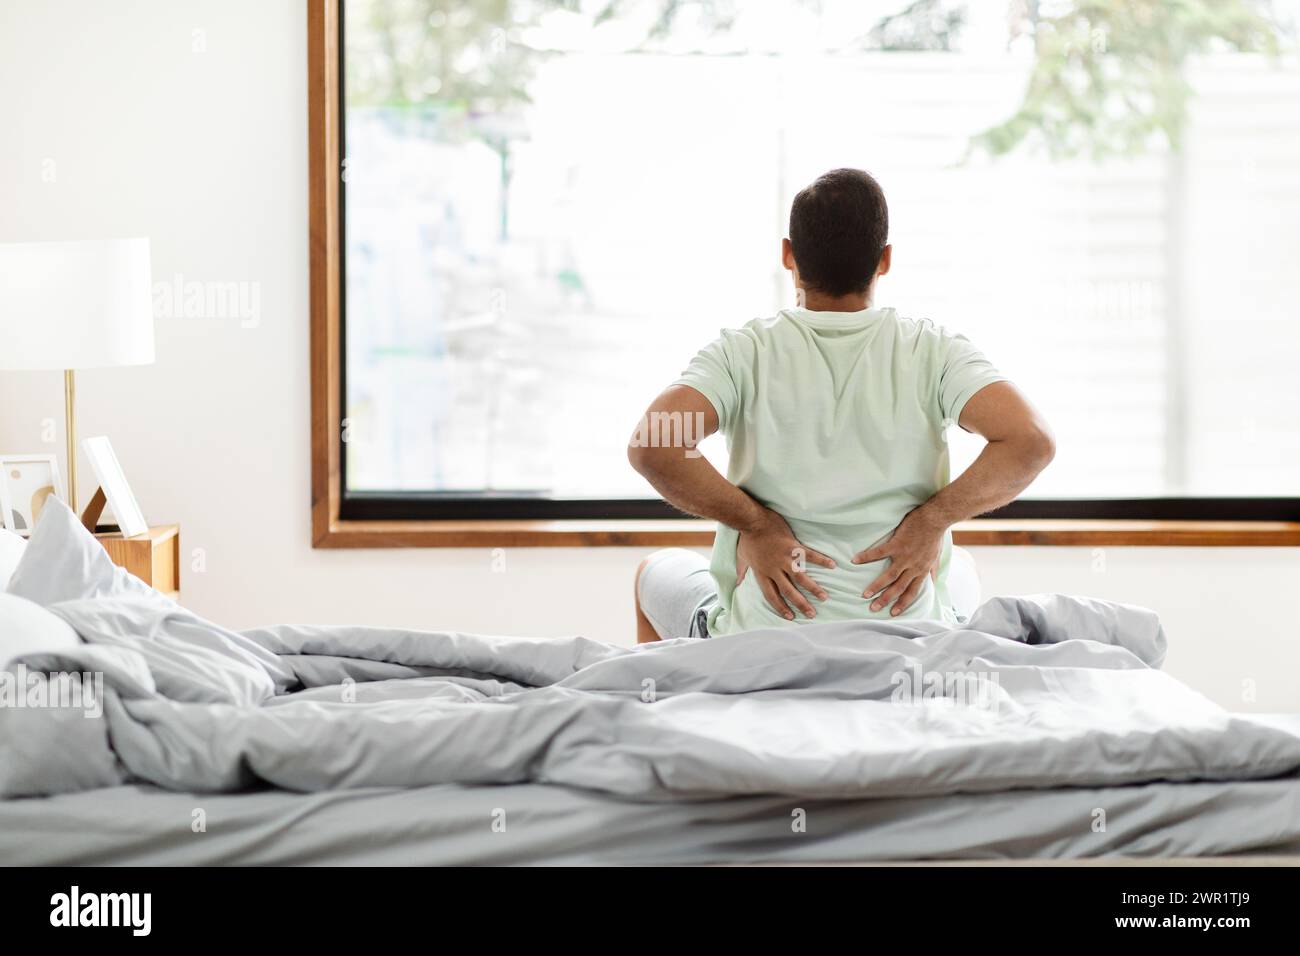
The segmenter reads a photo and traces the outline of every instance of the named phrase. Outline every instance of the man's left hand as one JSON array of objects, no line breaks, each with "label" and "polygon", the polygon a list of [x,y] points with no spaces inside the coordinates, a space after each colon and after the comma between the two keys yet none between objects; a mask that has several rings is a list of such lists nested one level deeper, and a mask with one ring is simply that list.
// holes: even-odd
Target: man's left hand
[{"label": "man's left hand", "polygon": [[877,611],[892,604],[891,616],[896,616],[906,610],[920,594],[927,576],[937,572],[947,525],[933,519],[923,506],[910,512],[885,541],[854,556],[851,563],[863,564],[888,558],[889,563],[863,593],[864,598],[874,598],[870,606],[872,611]]}]

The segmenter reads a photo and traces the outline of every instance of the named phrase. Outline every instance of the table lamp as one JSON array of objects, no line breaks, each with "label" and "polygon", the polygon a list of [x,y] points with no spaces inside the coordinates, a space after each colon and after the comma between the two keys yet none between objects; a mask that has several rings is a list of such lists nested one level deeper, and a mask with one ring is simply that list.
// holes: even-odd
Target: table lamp
[{"label": "table lamp", "polygon": [[153,363],[154,343],[149,239],[142,238],[81,241],[0,243],[0,370],[64,370],[66,462],[70,508],[77,510],[75,370]]}]

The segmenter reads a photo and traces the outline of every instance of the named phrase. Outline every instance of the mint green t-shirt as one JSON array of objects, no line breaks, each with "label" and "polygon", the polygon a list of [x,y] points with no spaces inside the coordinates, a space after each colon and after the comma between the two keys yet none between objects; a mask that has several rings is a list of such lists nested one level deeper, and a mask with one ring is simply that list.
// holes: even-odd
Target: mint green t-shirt
[{"label": "mint green t-shirt", "polygon": [[[729,451],[728,479],[786,518],[798,541],[835,559],[835,570],[807,563],[807,571],[829,594],[825,601],[812,600],[819,621],[890,617],[888,607],[873,613],[862,593],[888,561],[853,566],[851,556],[883,540],[911,509],[923,503],[950,481],[946,427],[957,422],[968,399],[984,386],[1005,379],[966,339],[925,320],[906,319],[886,308],[844,313],[789,309],[726,331],[697,355],[676,383],[699,390],[714,405]],[[707,622],[711,636],[790,624],[770,608],[751,574],[735,586],[736,531],[719,524],[710,564],[720,597]],[[928,578],[920,596],[899,618],[954,620],[946,585],[952,538],[946,534],[936,583]],[[809,621],[796,611],[796,622]]]}]

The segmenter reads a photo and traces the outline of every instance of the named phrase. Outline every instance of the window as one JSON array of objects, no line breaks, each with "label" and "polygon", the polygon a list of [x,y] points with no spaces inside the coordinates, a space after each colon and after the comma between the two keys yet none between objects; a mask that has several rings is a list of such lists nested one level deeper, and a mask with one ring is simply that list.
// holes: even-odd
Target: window
[{"label": "window", "polygon": [[[793,193],[829,167],[852,165],[872,170],[890,198],[895,270],[879,284],[875,301],[964,332],[1041,406],[1058,433],[1058,457],[1009,515],[1300,519],[1297,358],[1300,354],[1300,67],[1274,50],[1293,42],[1296,2],[1274,4],[1268,21],[1243,0],[1213,26],[1128,21],[1133,4],[1091,4],[1094,20],[1079,19],[1071,2],[1045,3],[1010,21],[1003,5],[947,2],[732,4],[659,0],[346,0],[338,33],[341,122],[338,231],[341,334],[338,454],[339,512],[345,518],[634,517],[672,514],[625,462],[625,442],[644,407],[720,329],[794,303],[778,254]],[[1142,84],[1149,62],[1169,59],[1173,26],[1182,29],[1172,79],[1187,82],[1186,117],[1174,85]],[[979,442],[954,428],[954,472],[974,457]],[[715,462],[726,458],[720,436],[703,447]]]}]

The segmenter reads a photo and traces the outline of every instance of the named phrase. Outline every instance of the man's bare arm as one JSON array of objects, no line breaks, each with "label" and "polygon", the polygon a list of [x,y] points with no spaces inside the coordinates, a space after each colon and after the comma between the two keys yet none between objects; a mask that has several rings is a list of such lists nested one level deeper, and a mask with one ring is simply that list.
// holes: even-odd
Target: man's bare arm
[{"label": "man's bare arm", "polygon": [[997,508],[1014,500],[1052,460],[1055,454],[1055,442],[1048,424],[1011,382],[996,382],[978,391],[967,403],[959,419],[961,428],[986,438],[987,444],[970,467],[922,506],[932,520],[947,527]]},{"label": "man's bare arm", "polygon": [[[741,533],[737,553],[738,581],[751,567],[770,606],[787,619],[793,619],[792,604],[810,618],[816,614],[800,587],[822,600],[826,593],[804,572],[801,559],[833,568],[834,560],[800,544],[783,518],[722,476],[704,456],[694,452],[696,443],[719,430],[718,416],[711,402],[698,390],[678,384],[667,389],[652,403],[627,449],[630,463],[666,501],[685,512],[717,521]],[[678,420],[693,424],[676,432],[662,423]],[[689,435],[689,443],[674,442],[669,439]],[[647,443],[650,435],[658,436],[657,445]]]},{"label": "man's bare arm", "polygon": [[961,428],[985,437],[987,444],[975,461],[956,479],[923,504],[910,512],[888,540],[853,557],[854,563],[867,563],[889,557],[891,562],[864,592],[864,597],[875,597],[870,607],[876,611],[893,603],[892,615],[903,612],[919,595],[926,575],[938,564],[944,532],[953,525],[1013,501],[1054,458],[1055,443],[1047,423],[1016,387],[1007,381],[987,385],[968,400],[959,419]]},{"label": "man's bare arm", "polygon": [[[688,386],[674,385],[659,395],[650,406],[628,448],[629,461],[666,501],[684,512],[714,520],[739,531],[755,528],[762,522],[764,508],[746,493],[724,478],[703,455],[688,455],[702,439],[715,433],[719,426],[718,416],[711,402],[700,392]],[[683,427],[680,436],[690,435],[689,446],[673,443],[677,436],[667,424],[672,416],[680,416],[680,421],[701,422],[703,427]],[[657,446],[647,444],[653,434],[657,439]]]}]

